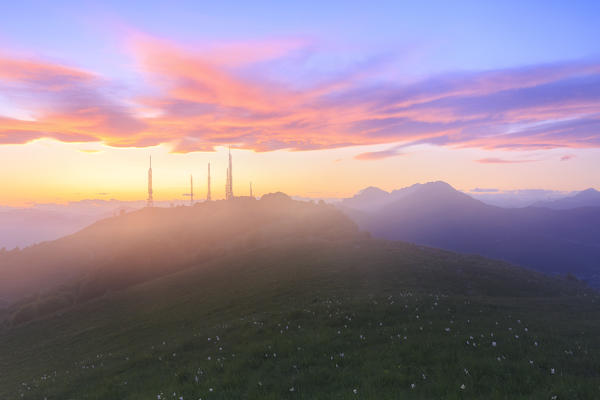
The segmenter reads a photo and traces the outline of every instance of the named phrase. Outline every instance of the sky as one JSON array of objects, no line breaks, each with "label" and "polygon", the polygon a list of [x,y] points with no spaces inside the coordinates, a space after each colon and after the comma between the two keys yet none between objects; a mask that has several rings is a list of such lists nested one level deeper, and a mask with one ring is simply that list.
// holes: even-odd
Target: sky
[{"label": "sky", "polygon": [[148,158],[152,154],[155,200],[177,199],[189,192],[189,175],[193,174],[197,199],[206,194],[206,165],[211,162],[214,197],[223,196],[228,145],[233,149],[235,194],[247,194],[251,181],[256,195],[280,190],[293,195],[321,198],[346,197],[371,184],[389,190],[420,182],[443,180],[466,192],[481,187],[500,190],[538,189],[568,191],[600,187],[600,38],[599,1],[417,2],[279,2],[23,1],[4,4],[0,23],[0,205],[14,206],[48,202],[65,202],[91,198],[131,200],[145,199]]}]

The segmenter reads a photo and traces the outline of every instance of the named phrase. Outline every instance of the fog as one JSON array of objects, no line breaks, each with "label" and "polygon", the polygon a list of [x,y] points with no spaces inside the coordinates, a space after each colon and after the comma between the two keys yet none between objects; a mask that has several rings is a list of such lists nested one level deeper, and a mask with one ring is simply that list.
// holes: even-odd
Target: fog
[{"label": "fog", "polygon": [[83,301],[155,277],[182,269],[236,251],[266,246],[278,241],[314,238],[342,238],[359,234],[357,226],[334,206],[294,201],[282,194],[264,196],[261,201],[250,198],[238,198],[233,201],[221,201],[198,203],[193,206],[163,207],[145,208],[102,220],[72,235],[56,240],[34,245],[22,250],[15,249],[0,252],[0,272],[4,278],[0,282],[0,301],[7,303],[26,300],[48,297],[58,308],[70,303]]}]

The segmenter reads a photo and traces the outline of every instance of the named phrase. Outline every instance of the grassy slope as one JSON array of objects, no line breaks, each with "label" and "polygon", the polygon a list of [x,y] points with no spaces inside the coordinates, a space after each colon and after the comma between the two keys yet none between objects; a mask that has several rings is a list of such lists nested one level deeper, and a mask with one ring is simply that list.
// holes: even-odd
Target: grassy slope
[{"label": "grassy slope", "polygon": [[553,280],[537,274],[480,258],[385,241],[361,240],[331,242],[307,240],[248,251],[233,251],[230,255],[106,296],[53,316],[0,332],[0,398],[51,399],[214,399],[361,399],[433,398],[548,399],[555,394],[560,399],[593,399],[600,391],[600,314],[597,296],[569,282]]}]

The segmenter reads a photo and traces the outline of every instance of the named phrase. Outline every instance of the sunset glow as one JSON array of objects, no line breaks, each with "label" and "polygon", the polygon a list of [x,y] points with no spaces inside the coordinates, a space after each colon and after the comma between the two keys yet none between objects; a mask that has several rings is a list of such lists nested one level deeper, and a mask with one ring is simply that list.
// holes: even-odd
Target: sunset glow
[{"label": "sunset glow", "polygon": [[[259,193],[280,190],[306,197],[340,197],[350,195],[370,182],[390,190],[419,181],[445,180],[464,190],[491,183],[502,189],[535,188],[574,190],[600,186],[600,64],[598,44],[585,25],[561,32],[565,41],[550,43],[556,34],[549,26],[534,36],[523,20],[531,9],[514,18],[513,10],[499,9],[495,12],[513,15],[517,37],[502,38],[488,30],[485,42],[477,37],[482,23],[496,24],[480,5],[469,9],[484,21],[467,24],[461,32],[455,25],[434,25],[428,33],[408,23],[383,37],[380,33],[395,25],[386,18],[378,19],[381,29],[336,23],[328,27],[326,19],[334,10],[323,9],[308,31],[293,20],[298,9],[260,5],[252,10],[200,10],[199,20],[219,19],[238,22],[245,12],[259,13],[266,8],[288,28],[273,23],[268,30],[233,23],[236,29],[226,32],[214,22],[194,24],[175,9],[150,8],[138,12],[124,6],[78,6],[67,13],[73,24],[58,27],[59,22],[44,18],[43,4],[30,13],[41,29],[55,33],[35,38],[10,21],[0,24],[0,180],[2,205],[22,205],[31,202],[62,202],[86,198],[143,199],[147,155],[154,155],[156,198],[177,199],[190,173],[198,175],[199,193],[204,189],[204,167],[209,160],[215,168],[214,194],[221,197],[225,171],[225,147],[231,145],[238,168],[235,184],[244,192],[251,180]],[[571,13],[548,9],[545,19],[571,26]],[[481,58],[443,59],[450,48],[458,54],[477,53]],[[396,17],[422,14],[425,9],[394,9]],[[360,10],[348,5],[349,20],[360,19]],[[538,54],[523,54],[521,50],[532,46],[540,41]],[[181,20],[176,24],[156,17],[162,13]],[[569,51],[550,51],[551,46],[571,46]],[[93,15],[101,15],[102,23],[89,23]],[[268,18],[266,13],[253,21],[257,24]],[[22,6],[14,6],[14,12],[23,12]]]},{"label": "sunset glow", "polygon": [[437,1],[360,0],[294,1],[5,0],[0,15],[0,399],[177,400],[202,399],[378,400],[385,399],[594,399],[600,389],[600,1]]}]

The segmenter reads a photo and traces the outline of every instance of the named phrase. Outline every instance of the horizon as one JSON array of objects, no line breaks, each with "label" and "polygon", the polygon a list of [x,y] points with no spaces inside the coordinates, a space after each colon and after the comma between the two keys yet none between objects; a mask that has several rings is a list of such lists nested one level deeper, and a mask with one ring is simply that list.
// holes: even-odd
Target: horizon
[{"label": "horizon", "polygon": [[0,24],[0,183],[3,188],[2,205],[21,205],[34,202],[65,202],[93,198],[101,193],[127,201],[144,198],[146,158],[154,156],[156,201],[177,198],[192,173],[202,189],[205,164],[212,163],[214,198],[224,196],[225,148],[231,144],[234,160],[234,192],[244,192],[251,180],[258,193],[281,191],[303,197],[344,198],[371,184],[389,190],[416,182],[443,180],[462,190],[481,187],[507,191],[537,188],[567,192],[600,187],[600,86],[600,49],[595,39],[600,31],[593,18],[600,10],[595,2],[522,4],[437,3],[434,7],[385,3],[379,8],[344,3],[345,18],[339,18],[339,4],[299,5],[266,3],[198,6],[187,1],[174,8],[152,3],[65,4],[61,8],[38,2],[10,4]]},{"label": "horizon", "polygon": [[[34,203],[16,207],[0,205],[0,249],[9,249],[24,248],[44,242],[56,240],[66,235],[75,233],[101,220],[117,216],[123,212],[127,213],[141,210],[148,207],[147,200],[135,200],[103,199],[96,198],[73,201],[65,203]],[[340,198],[307,197],[284,194],[295,200],[306,202],[324,201],[329,204],[351,213],[357,210],[372,212],[378,205],[389,205],[402,200],[402,191],[415,187],[420,188],[441,183],[448,191],[436,191],[436,196],[426,195],[420,201],[434,200],[441,207],[449,194],[451,199],[453,191],[464,194],[489,206],[507,210],[514,209],[560,207],[573,208],[600,205],[600,192],[593,189],[587,189],[583,191],[565,192],[541,190],[501,191],[490,188],[474,188],[469,191],[462,191],[443,181],[433,181],[413,184],[387,191],[377,187],[371,186],[362,189],[348,197]],[[196,206],[208,201],[204,198],[197,198],[191,204],[188,193],[183,193],[180,198],[156,201],[150,207],[167,208]],[[566,204],[560,203],[566,201],[582,200],[578,194],[587,192],[588,199],[582,203]],[[369,189],[373,189],[381,193],[377,198],[360,196]],[[279,191],[252,195],[257,200],[266,195],[283,192]],[[248,193],[238,194],[233,197],[246,198]],[[589,190],[593,190],[592,199],[589,199]],[[227,200],[213,198],[213,202]],[[412,193],[424,193],[418,190]],[[468,209],[472,205],[464,204]]]},{"label": "horizon", "polygon": [[[288,193],[278,190],[257,194],[253,186],[253,197],[258,199],[267,194],[283,193],[296,200],[309,201],[323,200],[327,202],[334,202],[352,198],[369,189],[375,189],[380,190],[388,194],[417,185],[424,185],[441,182],[449,185],[453,189],[489,204],[487,200],[481,200],[487,196],[512,196],[516,198],[523,195],[527,196],[536,195],[545,198],[549,196],[557,199],[573,196],[583,192],[592,191],[600,192],[600,190],[593,187],[584,188],[580,190],[567,191],[551,190],[539,188],[515,189],[504,190],[493,188],[479,188],[463,189],[455,187],[449,182],[439,180],[433,181],[416,182],[405,186],[386,189],[372,185],[361,188],[345,197],[335,197],[305,196]],[[99,202],[106,203],[138,203],[142,206],[147,206],[147,200],[142,198],[127,200],[114,197],[92,197],[75,200],[67,200],[63,202],[28,202],[16,205],[0,204],[0,209],[25,208],[56,206],[69,206],[78,204]],[[182,193],[181,196],[154,201],[154,207],[164,207],[184,205],[190,205],[189,193]],[[194,185],[194,204],[206,201],[206,190],[197,192],[197,185]],[[234,195],[236,197],[244,197],[249,195],[243,193]],[[224,196],[215,198],[211,201],[225,200]],[[498,206],[504,208],[515,208],[508,206]],[[110,195],[105,192],[99,195]],[[211,191],[215,190],[211,186]],[[536,202],[532,199],[531,203]]]}]

